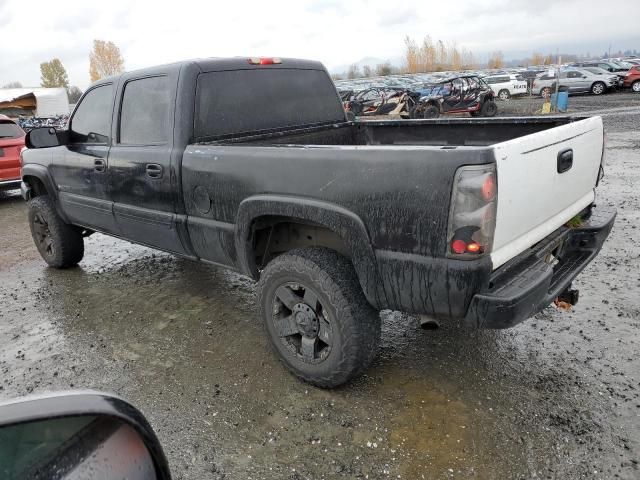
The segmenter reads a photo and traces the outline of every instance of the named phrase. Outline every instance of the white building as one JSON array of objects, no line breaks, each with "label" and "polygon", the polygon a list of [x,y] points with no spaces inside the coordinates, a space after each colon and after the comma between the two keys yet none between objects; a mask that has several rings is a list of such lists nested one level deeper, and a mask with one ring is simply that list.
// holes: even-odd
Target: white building
[{"label": "white building", "polygon": [[60,115],[67,115],[70,113],[68,96],[65,88],[36,88],[20,88],[0,89],[0,112],[12,117],[16,117],[20,115],[32,116],[45,118]]}]

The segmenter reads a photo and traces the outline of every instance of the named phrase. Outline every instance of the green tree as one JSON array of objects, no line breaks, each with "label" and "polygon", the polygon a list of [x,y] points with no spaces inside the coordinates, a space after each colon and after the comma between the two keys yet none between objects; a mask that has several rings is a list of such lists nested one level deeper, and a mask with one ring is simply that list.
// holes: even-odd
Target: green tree
[{"label": "green tree", "polygon": [[40,64],[41,76],[41,86],[50,88],[55,87],[62,87],[67,88],[69,84],[67,72],[62,63],[59,59],[55,58],[48,62],[44,62]]}]

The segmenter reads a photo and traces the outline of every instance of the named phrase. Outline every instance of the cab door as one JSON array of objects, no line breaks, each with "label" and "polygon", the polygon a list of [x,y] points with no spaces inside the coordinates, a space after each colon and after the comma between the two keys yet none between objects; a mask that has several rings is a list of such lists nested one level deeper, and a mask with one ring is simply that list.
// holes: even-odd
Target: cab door
[{"label": "cab door", "polygon": [[123,237],[138,243],[177,253],[185,253],[177,227],[177,203],[181,200],[174,169],[178,167],[172,164],[174,120],[173,116],[176,94],[178,70],[167,69],[147,70],[142,77],[134,72],[122,77],[118,90],[119,103],[115,120],[114,140],[109,157],[115,219]]},{"label": "cab door", "polygon": [[109,178],[110,172],[108,158],[111,141],[110,135],[114,96],[114,87],[112,82],[95,86],[87,91],[78,104],[69,122],[67,145],[52,148],[50,169],[52,177],[59,191],[60,206],[65,215],[75,224],[108,233],[118,233],[113,214],[113,204],[109,189]]}]

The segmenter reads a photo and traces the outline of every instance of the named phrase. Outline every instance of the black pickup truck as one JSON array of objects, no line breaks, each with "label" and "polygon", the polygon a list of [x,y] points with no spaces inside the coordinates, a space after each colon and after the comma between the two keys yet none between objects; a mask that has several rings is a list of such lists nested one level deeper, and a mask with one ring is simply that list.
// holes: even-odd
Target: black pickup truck
[{"label": "black pickup truck", "polygon": [[22,158],[22,187],[33,238],[45,262],[56,268],[72,267],[83,259],[83,237],[100,232],[190,258],[234,269],[258,280],[259,304],[269,339],[284,364],[298,376],[320,387],[338,386],[361,372],[374,359],[380,336],[380,309],[391,309],[488,328],[507,328],[537,313],[559,297],[574,303],[570,283],[597,254],[613,224],[615,213],[595,206],[595,188],[602,172],[603,130],[601,118],[548,117],[544,118],[353,121],[347,117],[331,80],[321,63],[293,59],[235,58],[194,60],[127,73],[95,82],[80,100],[64,132],[46,128],[30,131]]}]

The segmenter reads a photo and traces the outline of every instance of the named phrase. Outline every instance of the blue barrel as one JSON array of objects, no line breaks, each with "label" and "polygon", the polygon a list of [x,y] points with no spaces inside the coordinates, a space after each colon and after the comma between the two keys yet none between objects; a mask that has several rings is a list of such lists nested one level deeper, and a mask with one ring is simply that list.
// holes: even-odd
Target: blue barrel
[{"label": "blue barrel", "polygon": [[568,108],[568,87],[559,87],[558,92],[551,95],[551,102],[552,106],[556,107],[558,112],[566,112]]}]

